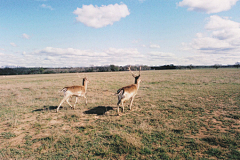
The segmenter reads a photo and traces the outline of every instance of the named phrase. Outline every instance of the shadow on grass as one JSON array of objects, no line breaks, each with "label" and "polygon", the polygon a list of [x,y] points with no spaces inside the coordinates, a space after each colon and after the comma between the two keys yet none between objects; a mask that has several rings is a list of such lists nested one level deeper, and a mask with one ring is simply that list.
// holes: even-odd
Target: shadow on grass
[{"label": "shadow on grass", "polygon": [[107,106],[97,106],[99,107],[95,107],[91,109],[84,112],[84,114],[91,114],[104,115],[107,111],[112,110],[113,110],[113,107]]},{"label": "shadow on grass", "polygon": [[[44,108],[40,109],[33,110],[32,112],[37,112],[51,110],[56,110],[58,106],[44,106]],[[59,107],[62,108],[64,107]]]},{"label": "shadow on grass", "polygon": [[[91,114],[104,115],[107,111],[112,110],[113,110],[113,107],[107,106],[97,106],[99,107],[95,107],[91,109],[84,112],[82,113],[87,114]],[[56,110],[58,106],[44,106],[43,108],[34,110],[31,112],[36,112],[47,111]],[[60,107],[59,109],[63,108],[64,107]]]}]

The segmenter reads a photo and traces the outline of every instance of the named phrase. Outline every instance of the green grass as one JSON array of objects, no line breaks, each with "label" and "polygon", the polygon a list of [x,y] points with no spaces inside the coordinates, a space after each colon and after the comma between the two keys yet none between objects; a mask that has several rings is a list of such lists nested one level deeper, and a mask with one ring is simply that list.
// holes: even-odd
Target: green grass
[{"label": "green grass", "polygon": [[[63,103],[58,114],[56,108],[63,97],[59,90],[66,86],[81,85],[83,81],[75,74],[24,75],[18,76],[0,77],[0,105],[0,159],[240,159],[240,124],[239,120],[240,94],[240,69],[200,69],[198,70],[146,71],[141,72],[142,83],[133,103],[132,111],[127,105],[124,113],[117,117],[117,97],[113,95],[119,88],[134,82],[129,72],[95,73],[81,73],[80,76],[90,79],[87,96],[88,100],[87,107],[83,98],[79,98],[76,110],[71,110],[67,103]],[[75,103],[74,97],[71,103]]]},{"label": "green grass", "polygon": [[16,136],[14,133],[8,132],[2,132],[1,135],[3,139],[9,139],[13,137],[17,137]]}]

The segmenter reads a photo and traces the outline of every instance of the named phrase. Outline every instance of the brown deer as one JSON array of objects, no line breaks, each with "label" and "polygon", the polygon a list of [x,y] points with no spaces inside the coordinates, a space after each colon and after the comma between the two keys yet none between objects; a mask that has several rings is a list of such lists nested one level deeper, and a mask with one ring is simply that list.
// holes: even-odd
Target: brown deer
[{"label": "brown deer", "polygon": [[[87,106],[87,97],[86,99],[87,86],[89,82],[90,81],[86,78],[83,78],[83,85],[81,86],[75,86],[65,87],[60,91],[63,92],[64,92],[64,97],[60,103],[56,111],[57,112],[64,101],[68,101],[67,102],[73,110],[74,108],[75,110],[75,106],[77,102],[78,97],[83,97],[85,98],[85,102]],[[75,104],[74,104],[72,108],[72,106],[69,102],[69,98],[73,96],[77,97],[76,98]]]},{"label": "brown deer", "polygon": [[121,102],[123,110],[124,113],[124,102],[130,99],[131,99],[130,105],[130,109],[131,111],[131,107],[134,99],[136,95],[140,85],[141,80],[140,77],[141,66],[139,70],[139,75],[135,75],[131,70],[130,68],[131,66],[128,68],[129,70],[132,74],[132,75],[135,79],[135,83],[121,88],[117,91],[118,99],[118,104],[117,102],[118,108],[118,116],[119,114],[119,105]]}]

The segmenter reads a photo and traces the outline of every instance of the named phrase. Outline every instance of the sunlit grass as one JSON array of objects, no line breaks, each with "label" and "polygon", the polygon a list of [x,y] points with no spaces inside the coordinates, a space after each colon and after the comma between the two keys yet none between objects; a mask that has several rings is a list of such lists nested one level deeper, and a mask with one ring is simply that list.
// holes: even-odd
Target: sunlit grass
[{"label": "sunlit grass", "polygon": [[[117,116],[116,109],[117,97],[113,95],[119,88],[134,82],[134,80],[129,72],[87,73],[81,73],[82,78],[87,76],[90,81],[87,93],[88,103],[87,107],[83,98],[79,98],[76,110],[71,110],[67,103],[63,103],[59,113],[55,113],[58,105],[64,94],[59,92],[64,86],[82,85],[82,79],[78,78],[77,74],[22,75],[16,76],[0,77],[0,104],[0,159],[7,159],[121,159],[220,159],[237,159],[240,155],[240,109],[240,69],[200,69],[198,70],[142,71],[141,75],[142,81],[131,112],[127,106],[125,112]],[[74,97],[70,103],[74,103]]]}]

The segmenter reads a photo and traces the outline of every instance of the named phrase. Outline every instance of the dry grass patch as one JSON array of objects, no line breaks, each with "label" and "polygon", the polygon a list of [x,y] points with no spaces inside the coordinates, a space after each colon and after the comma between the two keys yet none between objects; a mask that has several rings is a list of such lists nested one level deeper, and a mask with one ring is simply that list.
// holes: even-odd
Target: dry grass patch
[{"label": "dry grass patch", "polygon": [[66,86],[81,85],[83,81],[75,74],[24,75],[18,76],[0,77],[0,144],[0,159],[200,159],[237,159],[240,155],[240,113],[239,109],[240,103],[240,72],[236,69],[202,69],[197,70],[142,71],[141,77],[143,81],[136,97],[131,112],[127,105],[125,112],[121,116],[117,116],[116,109],[117,97],[113,95],[120,87],[132,84],[134,80],[129,72],[86,73],[79,75],[83,77],[87,76],[90,81],[87,94],[88,105],[84,105],[84,99],[80,97],[75,110],[71,110],[67,103],[63,103],[59,113],[55,113],[63,94],[58,91]]}]

